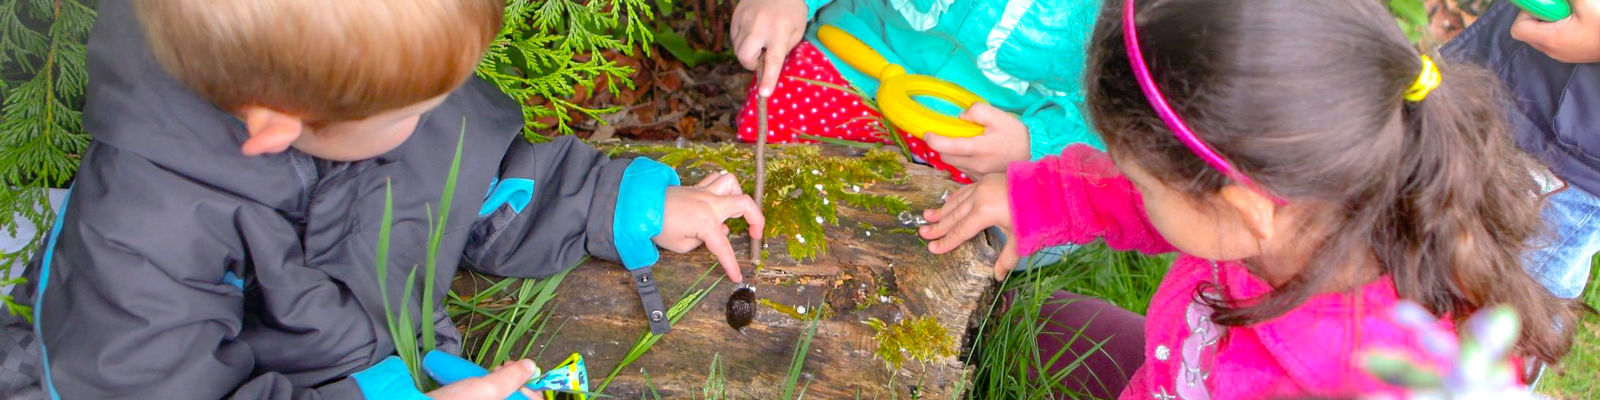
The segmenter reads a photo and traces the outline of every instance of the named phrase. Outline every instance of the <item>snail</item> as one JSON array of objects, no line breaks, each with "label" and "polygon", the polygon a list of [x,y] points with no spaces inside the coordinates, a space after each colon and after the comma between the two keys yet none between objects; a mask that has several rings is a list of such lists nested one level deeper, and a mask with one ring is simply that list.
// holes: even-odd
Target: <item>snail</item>
[{"label": "snail", "polygon": [[731,294],[726,305],[726,320],[730,327],[742,333],[742,328],[749,325],[753,318],[755,311],[755,292],[754,287],[746,284],[740,284]]}]

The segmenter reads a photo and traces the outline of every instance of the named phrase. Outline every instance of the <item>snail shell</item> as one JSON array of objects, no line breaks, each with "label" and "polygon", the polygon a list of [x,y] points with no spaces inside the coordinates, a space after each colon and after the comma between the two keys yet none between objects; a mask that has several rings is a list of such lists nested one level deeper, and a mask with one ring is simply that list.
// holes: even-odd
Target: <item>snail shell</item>
[{"label": "snail shell", "polygon": [[726,306],[726,320],[730,327],[741,332],[743,328],[752,322],[755,311],[755,291],[753,287],[745,285],[740,285],[730,296]]}]

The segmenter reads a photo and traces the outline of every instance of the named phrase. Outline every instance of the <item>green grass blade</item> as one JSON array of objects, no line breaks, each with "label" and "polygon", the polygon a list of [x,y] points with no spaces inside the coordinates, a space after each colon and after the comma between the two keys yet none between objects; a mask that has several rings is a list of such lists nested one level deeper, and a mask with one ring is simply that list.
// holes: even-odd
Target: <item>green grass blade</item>
[{"label": "green grass blade", "polygon": [[[712,290],[725,278],[720,276],[705,289],[695,290],[693,289],[714,270],[719,268],[718,264],[714,264],[691,283],[685,293],[668,311],[668,318],[671,324],[675,324],[701,301]],[[646,353],[658,341],[664,336],[651,333],[647,330],[640,337],[618,365],[612,370],[596,389],[597,392],[603,392],[621,371]]]},{"label": "green grass blade", "polygon": [[[421,303],[421,318],[428,320],[427,326],[432,326],[431,322],[434,306],[434,294],[439,249],[452,207],[452,201],[459,173],[466,123],[463,117],[457,144],[441,198],[437,225],[434,226],[427,245],[427,258],[425,262],[425,273]],[[431,331],[422,336],[422,347],[424,352],[433,350],[436,346],[436,337]]]},{"label": "green grass blade", "polygon": [[715,352],[711,362],[706,381],[702,389],[702,398],[708,400],[719,400],[726,399],[726,378],[721,367],[720,352]]},{"label": "green grass blade", "polygon": [[[532,303],[527,305],[529,311],[535,313],[537,318],[529,321],[537,320],[537,327],[530,324],[524,324],[520,331],[531,332],[520,353],[525,356],[531,353],[533,347],[537,342],[549,320],[550,310],[545,309],[545,305],[551,301],[556,295],[555,290],[565,278],[571,268],[539,282],[539,293]],[[581,259],[578,264],[581,265],[583,261]]]},{"label": "green grass blade", "polygon": [[[387,295],[387,283],[390,240],[392,232],[393,208],[393,200],[392,183],[386,182],[384,210],[380,222],[378,243],[376,244],[375,267],[385,314],[385,322],[395,348],[395,352],[412,372],[413,379],[418,388],[426,388],[415,341],[416,337],[416,329],[410,318],[409,302],[415,270],[414,266],[407,274],[405,290],[398,306],[392,306]],[[394,312],[397,307],[399,312]]]},{"label": "green grass blade", "polygon": [[795,399],[795,390],[803,368],[804,362],[809,352],[810,345],[819,326],[820,319],[813,319],[809,325],[806,333],[803,337],[797,344],[788,372],[784,387],[783,399]]},{"label": "green grass blade", "polygon": [[391,231],[391,225],[393,217],[393,205],[392,182],[386,182],[385,191],[385,201],[379,229],[379,236],[375,258],[377,280],[380,286],[380,292],[386,319],[387,328],[392,338],[397,332],[395,317],[388,298],[386,289]]},{"label": "green grass blade", "polygon": [[[641,369],[640,372],[643,376],[645,380],[646,387],[649,388],[652,399],[657,400],[661,399],[660,395],[655,386],[652,379],[645,369]],[[643,396],[641,393],[641,399]]]},{"label": "green grass blade", "polygon": [[427,388],[426,377],[423,373],[420,354],[417,341],[417,332],[416,323],[412,320],[409,306],[415,281],[416,266],[413,266],[407,273],[398,316],[399,331],[395,334],[396,344],[396,352],[408,367],[418,388]]}]

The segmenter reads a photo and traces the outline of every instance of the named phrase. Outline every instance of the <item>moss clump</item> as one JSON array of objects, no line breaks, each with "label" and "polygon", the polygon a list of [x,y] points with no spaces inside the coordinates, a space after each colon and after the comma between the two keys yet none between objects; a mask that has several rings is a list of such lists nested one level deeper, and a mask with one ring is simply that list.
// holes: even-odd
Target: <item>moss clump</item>
[{"label": "moss clump", "polygon": [[[838,204],[843,203],[857,209],[895,214],[912,210],[910,203],[902,197],[866,194],[863,189],[877,183],[901,181],[904,170],[898,153],[884,150],[872,150],[861,156],[824,156],[816,145],[776,145],[769,149],[763,212],[766,218],[765,238],[780,238],[786,242],[789,256],[794,260],[803,261],[827,254],[828,246],[824,236],[824,224],[838,226]],[[611,149],[613,153],[635,153],[654,156],[661,162],[679,169],[724,170],[737,174],[747,192],[752,191],[754,184],[754,155],[751,149],[730,144],[721,146],[621,146]],[[745,229],[742,219],[730,222],[735,232]]]},{"label": "moss clump", "polygon": [[956,352],[955,344],[945,328],[932,316],[906,319],[894,324],[888,324],[874,317],[865,322],[875,330],[874,339],[880,344],[874,355],[884,361],[890,370],[898,370],[908,358],[921,364],[927,364],[941,357],[955,356]]}]

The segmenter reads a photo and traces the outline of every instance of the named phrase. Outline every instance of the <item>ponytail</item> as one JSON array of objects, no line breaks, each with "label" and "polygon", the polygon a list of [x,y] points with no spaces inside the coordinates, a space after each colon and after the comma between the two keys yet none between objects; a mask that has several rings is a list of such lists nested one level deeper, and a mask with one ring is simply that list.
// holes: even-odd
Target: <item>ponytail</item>
[{"label": "ponytail", "polygon": [[1391,272],[1400,295],[1424,304],[1438,315],[1454,317],[1459,324],[1473,311],[1498,304],[1511,305],[1521,314],[1523,331],[1518,353],[1554,363],[1569,349],[1571,335],[1563,333],[1558,325],[1575,326],[1578,305],[1555,297],[1526,272],[1522,257],[1531,249],[1530,240],[1544,233],[1540,212],[1543,200],[1539,183],[1531,177],[1543,168],[1514,146],[1502,113],[1512,105],[1505,103],[1497,79],[1479,68],[1458,65],[1440,69],[1440,83],[1417,102],[1407,98],[1402,108],[1403,124],[1398,185],[1394,202],[1378,219],[1385,229],[1377,229],[1371,245],[1383,265]]},{"label": "ponytail", "polygon": [[[1312,295],[1349,289],[1343,281],[1378,272],[1392,278],[1400,297],[1421,303],[1435,314],[1460,321],[1479,309],[1502,304],[1514,307],[1524,322],[1516,354],[1555,363],[1570,348],[1571,328],[1582,305],[1553,297],[1525,271],[1522,257],[1544,231],[1540,188],[1532,176],[1542,168],[1514,145],[1503,111],[1514,109],[1493,76],[1472,65],[1435,65],[1418,55],[1380,2],[1256,2],[1248,0],[1166,0],[1146,3],[1138,10],[1139,40],[1153,83],[1197,136],[1254,181],[1305,211],[1296,236],[1316,245],[1307,262],[1268,294],[1246,299],[1196,297],[1214,308],[1213,321],[1224,326],[1245,326],[1271,320],[1304,304]],[[1231,182],[1178,141],[1149,104],[1130,64],[1121,27],[1121,2],[1109,1],[1098,18],[1085,87],[1090,119],[1110,150],[1177,190],[1199,198],[1215,194]]]}]

